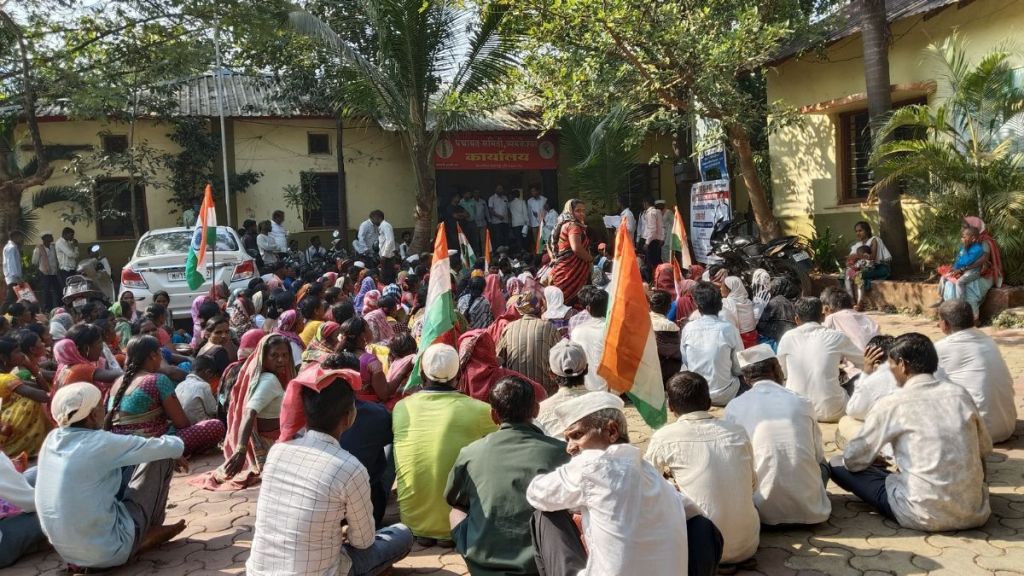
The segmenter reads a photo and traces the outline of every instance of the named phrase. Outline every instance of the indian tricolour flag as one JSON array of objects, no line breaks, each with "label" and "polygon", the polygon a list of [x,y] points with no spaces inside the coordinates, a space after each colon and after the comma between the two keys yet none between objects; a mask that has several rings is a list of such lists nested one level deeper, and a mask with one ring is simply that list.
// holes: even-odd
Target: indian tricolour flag
[{"label": "indian tricolour flag", "polygon": [[198,288],[206,281],[203,272],[207,251],[207,246],[216,246],[216,233],[217,227],[215,207],[213,199],[212,186],[207,184],[200,210],[198,214],[189,252],[185,266],[185,275],[188,286],[192,291]]},{"label": "indian tricolour flag", "polygon": [[611,390],[618,394],[626,393],[633,402],[644,421],[655,430],[665,424],[667,419],[666,401],[656,343],[647,300],[635,251],[625,226],[620,226],[617,234],[611,280],[609,287],[609,306],[607,317],[604,350],[597,371],[607,382]]},{"label": "indian tricolour flag", "polygon": [[409,390],[421,384],[420,364],[423,351],[453,329],[455,322],[454,303],[452,295],[451,271],[448,253],[448,247],[443,224],[438,226],[435,239],[433,255],[429,276],[427,299],[425,306],[419,349],[412,372],[403,391]]},{"label": "indian tricolour flag", "polygon": [[457,224],[457,232],[459,247],[462,264],[464,268],[470,269],[475,265],[476,259],[475,253],[460,225]]},{"label": "indian tricolour flag", "polygon": [[490,232],[488,228],[485,231],[484,253],[485,265],[485,270],[489,271],[491,264],[491,256],[492,250]]},{"label": "indian tricolour flag", "polygon": [[692,259],[685,229],[678,207],[674,207],[674,217],[673,226],[671,234],[671,252],[681,252],[682,265],[688,268],[692,265]]},{"label": "indian tricolour flag", "polygon": [[543,222],[540,222],[538,229],[535,248],[535,254],[541,255],[544,253],[546,244],[548,240],[548,236]]}]

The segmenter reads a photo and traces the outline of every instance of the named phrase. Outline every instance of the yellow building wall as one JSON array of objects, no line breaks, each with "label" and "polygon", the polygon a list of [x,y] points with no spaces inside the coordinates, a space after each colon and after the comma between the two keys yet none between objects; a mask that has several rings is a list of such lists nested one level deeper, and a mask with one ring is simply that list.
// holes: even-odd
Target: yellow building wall
[{"label": "yellow building wall", "polygon": [[[840,111],[867,109],[865,101],[830,113],[804,114],[803,126],[782,129],[769,137],[775,211],[787,232],[810,235],[829,226],[850,243],[853,239],[853,223],[863,219],[877,223],[877,205],[865,203],[840,204],[836,159],[837,120]],[[957,30],[968,42],[966,48],[969,59],[974,62],[995,46],[1019,38],[1024,25],[1024,0],[978,0],[961,7],[951,6],[926,18],[919,16],[899,21],[892,25],[893,44],[889,56],[891,84],[906,84],[936,81],[943,90],[938,67],[924,52],[929,43],[940,42]],[[813,54],[787,60],[769,72],[767,89],[769,102],[780,100],[790,106],[798,108],[865,92],[861,36],[857,34],[837,42],[827,50],[828,60],[819,60]],[[913,202],[903,202],[911,245],[915,242],[917,218],[923,207]],[[929,95],[929,103],[935,106],[937,95]]]},{"label": "yellow building wall", "polygon": [[[269,219],[274,209],[283,209],[286,213],[285,225],[290,231],[300,232],[300,218],[295,209],[286,208],[283,199],[284,186],[299,185],[302,171],[337,173],[337,135],[333,119],[238,119],[233,121],[235,171],[255,170],[263,173],[262,179],[244,193],[236,195],[238,221],[248,218],[259,220]],[[381,209],[395,228],[412,228],[416,185],[408,155],[397,133],[386,132],[375,126],[346,123],[343,133],[343,154],[345,160],[348,228],[354,231],[373,209]],[[308,155],[307,138],[308,133],[324,133],[329,135],[331,155]]]}]

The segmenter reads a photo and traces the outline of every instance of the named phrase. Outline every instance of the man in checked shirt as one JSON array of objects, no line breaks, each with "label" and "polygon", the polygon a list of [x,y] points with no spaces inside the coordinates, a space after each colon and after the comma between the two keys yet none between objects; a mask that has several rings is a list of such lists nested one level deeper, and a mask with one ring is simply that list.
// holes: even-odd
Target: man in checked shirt
[{"label": "man in checked shirt", "polygon": [[[254,540],[246,568],[249,575],[290,575],[357,576],[378,574],[406,556],[412,548],[413,535],[407,526],[398,523],[375,532],[368,473],[358,459],[340,447],[338,437],[354,423],[356,413],[354,393],[341,371],[327,370],[296,380],[302,385],[301,396],[307,428],[304,436],[294,440],[275,444],[269,452],[258,502]],[[342,520],[347,521],[347,533],[343,532]]]}]

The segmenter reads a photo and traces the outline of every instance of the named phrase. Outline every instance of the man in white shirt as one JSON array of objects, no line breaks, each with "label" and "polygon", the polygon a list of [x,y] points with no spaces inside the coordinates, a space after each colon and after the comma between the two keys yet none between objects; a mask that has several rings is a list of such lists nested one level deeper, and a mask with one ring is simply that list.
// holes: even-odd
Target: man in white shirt
[{"label": "man in white shirt", "polygon": [[357,255],[362,256],[372,256],[373,252],[379,241],[379,234],[373,212],[369,217],[361,223],[357,231],[357,237],[353,242],[353,246]]},{"label": "man in white shirt", "polygon": [[[969,393],[961,387],[933,376],[939,368],[939,357],[932,342],[923,334],[909,333],[898,337],[889,352],[892,372],[900,387],[898,391],[878,401],[869,414],[859,435],[853,438],[842,454],[832,459],[832,476],[836,483],[903,527],[929,532],[971,529],[985,524],[991,513],[984,460],[992,451],[992,443],[980,414]],[[892,445],[897,472],[873,465],[885,445]]]},{"label": "man in white shirt", "polygon": [[258,234],[256,239],[257,247],[260,253],[264,266],[264,270],[270,270],[279,260],[279,247],[275,238],[271,235],[272,223],[267,220],[259,222],[258,229]]},{"label": "man in white shirt", "polygon": [[52,233],[45,231],[40,236],[41,243],[35,246],[32,257],[32,263],[37,267],[42,278],[41,285],[43,309],[47,311],[58,305],[61,299],[62,289],[60,282],[58,262]]},{"label": "man in white shirt", "polygon": [[646,255],[646,262],[653,274],[654,268],[662,262],[662,247],[665,238],[664,227],[661,213],[654,205],[653,197],[646,197],[643,202],[644,210],[641,216],[642,225],[640,233],[643,247]]},{"label": "man in white shirt", "polygon": [[[722,550],[721,534],[691,500],[674,489],[651,464],[643,460],[639,450],[629,443],[622,399],[608,392],[592,392],[565,403],[558,410],[572,460],[552,472],[536,476],[527,487],[527,501],[538,510],[530,524],[540,573],[553,576],[570,575],[593,576],[635,574],[650,576],[716,573]],[[585,550],[569,511],[581,510]]]},{"label": "man in white shirt", "polygon": [[315,235],[310,238],[310,244],[305,251],[305,257],[307,262],[312,262],[318,259],[326,258],[327,250],[322,246],[319,235]]},{"label": "man in white shirt", "polygon": [[511,192],[511,199],[508,203],[508,210],[510,226],[508,244],[514,254],[524,247],[524,228],[527,228],[528,220],[528,209],[525,201],[521,196],[522,194],[520,189],[513,189]]},{"label": "man in white shirt", "polygon": [[870,410],[878,400],[896,391],[898,386],[888,363],[888,352],[895,340],[893,336],[879,335],[874,337],[868,342],[864,357],[863,371],[854,386],[853,391],[846,406],[846,415],[841,418],[838,424],[835,438],[837,446],[841,449],[848,445],[850,439],[857,435]]},{"label": "man in white shirt", "polygon": [[386,220],[383,211],[376,210],[371,213],[371,218],[376,225],[378,232],[378,238],[379,254],[382,261],[382,267],[389,266],[392,264],[397,250],[397,245],[392,225]]},{"label": "man in white shirt", "polygon": [[939,359],[939,371],[937,378],[947,380],[964,388],[970,394],[978,408],[993,443],[1000,443],[1010,438],[1016,427],[1016,410],[1012,375],[994,340],[974,327],[973,309],[964,300],[947,300],[941,304],[938,310],[940,320],[939,325],[946,337],[935,344]]},{"label": "man in white shirt", "polygon": [[651,438],[645,458],[659,470],[668,469],[678,489],[696,504],[721,532],[724,540],[722,564],[737,564],[749,559],[756,553],[759,541],[760,520],[752,497],[757,484],[754,472],[752,447],[744,429],[736,424],[714,418],[709,412],[711,403],[707,381],[695,372],[678,372],[669,379],[666,388],[669,407],[679,420],[657,430]]},{"label": "man in white shirt", "polygon": [[840,366],[845,360],[860,368],[863,364],[863,352],[843,333],[820,325],[823,319],[823,307],[820,299],[804,297],[795,304],[797,327],[785,333],[778,346],[778,358],[786,376],[786,386],[809,399],[813,406],[815,415],[819,422],[837,422],[845,412],[845,407],[849,398],[840,381]]},{"label": "man in white shirt", "polygon": [[276,210],[272,213],[271,226],[271,230],[270,234],[278,247],[278,251],[283,253],[288,251],[288,232],[283,225],[285,215],[282,210]]},{"label": "man in white shirt", "polygon": [[540,194],[540,188],[536,185],[530,185],[528,192],[529,198],[527,199],[528,223],[529,232],[527,237],[528,241],[537,238],[538,228],[542,225],[548,201],[548,199]]},{"label": "man in white shirt", "polygon": [[0,498],[21,509],[21,512],[0,519],[0,568],[5,568],[14,564],[23,556],[32,552],[46,542],[46,537],[42,530],[38,516],[35,514],[34,485],[36,478],[36,468],[31,468],[23,474],[16,469],[13,463],[4,453],[0,452]]},{"label": "man in white shirt", "polygon": [[637,222],[630,208],[629,207],[627,198],[623,196],[620,196],[617,201],[618,207],[620,211],[620,221],[619,226],[625,226],[627,230],[630,239],[632,240],[636,238],[636,230]]},{"label": "man in white shirt", "polygon": [[304,574],[357,575],[378,574],[409,554],[413,543],[412,532],[400,523],[375,532],[368,473],[356,457],[341,448],[338,439],[354,422],[356,413],[354,393],[340,371],[327,371],[315,366],[304,371],[292,384],[299,383],[307,430],[302,438],[275,444],[271,449],[263,472],[251,553],[246,565],[247,573],[253,575],[297,575]]},{"label": "man in white shirt", "polygon": [[588,366],[588,359],[584,348],[579,344],[570,340],[562,339],[549,351],[549,363],[551,371],[555,374],[558,390],[540,403],[538,415],[534,420],[535,424],[541,428],[550,436],[565,440],[560,431],[558,416],[556,411],[559,406],[573,399],[589,392],[585,384],[585,376],[589,373]]},{"label": "man in white shirt", "polygon": [[24,278],[21,260],[21,253],[20,246],[23,240],[22,234],[17,231],[12,231],[9,236],[9,240],[4,247],[2,252],[3,260],[3,271],[6,288],[6,294],[5,303],[10,304],[17,300],[17,296],[14,288],[14,284],[22,282]]},{"label": "man in white shirt", "polygon": [[758,485],[753,497],[762,523],[767,525],[816,524],[826,521],[831,514],[831,504],[826,489],[830,469],[825,461],[821,431],[815,419],[812,406],[807,399],[780,384],[784,378],[780,364],[768,345],[762,344],[743,351],[739,356],[745,381],[751,383],[751,389],[729,403],[725,410],[725,420],[743,426],[751,442]]},{"label": "man in white shirt", "polygon": [[662,257],[663,262],[670,262],[671,246],[671,236],[674,224],[674,210],[669,208],[665,200],[658,198],[655,202],[655,206],[660,212],[662,217],[664,238]]},{"label": "man in white shirt", "polygon": [[701,282],[691,290],[700,316],[684,325],[680,339],[681,359],[684,369],[700,374],[708,382],[712,404],[718,406],[724,406],[740,392],[741,384],[739,379],[740,371],[737,354],[743,350],[743,345],[737,328],[730,322],[719,317],[722,306],[722,298],[719,289],[709,282]]},{"label": "man in white shirt", "polygon": [[[494,193],[487,199],[487,219],[490,223],[490,229],[492,233],[493,248],[504,245],[508,245],[510,242],[509,233],[510,235],[509,225],[511,213],[511,204],[502,185],[496,185]],[[525,215],[525,204],[523,210]]]},{"label": "man in white shirt", "polygon": [[60,239],[56,241],[55,246],[60,274],[61,285],[65,285],[67,277],[77,273],[77,264],[79,256],[78,249],[78,242],[75,238],[75,231],[69,227],[65,227],[62,231]]},{"label": "man in white shirt", "polygon": [[823,325],[827,328],[841,331],[861,350],[865,349],[869,340],[880,332],[876,322],[864,313],[855,310],[852,296],[844,290],[834,287],[829,287],[822,292],[821,299],[823,303],[825,318]]},{"label": "man in white shirt", "polygon": [[[608,293],[602,290],[595,290],[591,294],[587,304],[587,310],[590,317],[576,325],[570,333],[569,339],[579,344],[585,351],[589,366],[598,366],[602,357],[606,338],[606,319],[608,300]],[[588,370],[584,380],[586,389],[590,391],[608,391],[607,381],[595,370]]]}]

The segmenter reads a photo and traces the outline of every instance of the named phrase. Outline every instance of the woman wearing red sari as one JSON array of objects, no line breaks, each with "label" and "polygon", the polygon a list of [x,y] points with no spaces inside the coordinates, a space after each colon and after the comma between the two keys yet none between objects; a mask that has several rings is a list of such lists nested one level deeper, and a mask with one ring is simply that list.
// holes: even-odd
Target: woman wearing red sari
[{"label": "woman wearing red sari", "polygon": [[458,346],[460,361],[460,374],[458,384],[458,390],[480,401],[489,402],[490,391],[499,380],[506,376],[517,376],[531,383],[538,403],[548,397],[544,387],[518,372],[499,366],[494,342],[487,330],[477,329],[468,331],[459,337]]},{"label": "woman wearing red sari", "polygon": [[573,305],[580,290],[589,281],[593,257],[589,250],[589,239],[585,222],[586,211],[584,201],[577,199],[570,199],[565,205],[562,213],[559,217],[549,242],[549,250],[553,255],[550,273],[551,284],[561,289],[566,304]]}]

